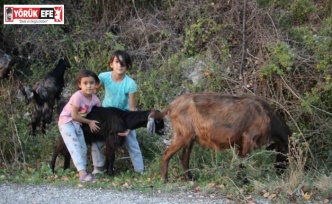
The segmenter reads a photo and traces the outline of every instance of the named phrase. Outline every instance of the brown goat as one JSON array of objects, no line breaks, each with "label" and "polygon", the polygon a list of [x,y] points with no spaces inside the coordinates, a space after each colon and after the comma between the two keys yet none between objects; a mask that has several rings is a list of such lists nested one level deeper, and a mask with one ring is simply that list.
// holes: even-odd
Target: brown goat
[{"label": "brown goat", "polygon": [[285,122],[275,115],[267,103],[256,97],[250,96],[244,96],[240,97],[220,94],[216,93],[198,93],[194,94],[185,94],[175,99],[163,113],[169,117],[173,130],[172,144],[163,153],[161,178],[166,182],[167,178],[169,161],[182,147],[183,151],[180,158],[185,176],[187,180],[192,178],[189,168],[189,160],[194,141],[196,141],[201,145],[210,149],[219,150],[227,149],[233,146],[237,145],[239,149],[238,155],[243,158],[254,149],[259,148],[266,144],[273,142],[268,148],[275,148],[278,153],[275,166],[278,173],[282,173],[282,169],[286,168],[288,148],[288,142],[291,132]]}]

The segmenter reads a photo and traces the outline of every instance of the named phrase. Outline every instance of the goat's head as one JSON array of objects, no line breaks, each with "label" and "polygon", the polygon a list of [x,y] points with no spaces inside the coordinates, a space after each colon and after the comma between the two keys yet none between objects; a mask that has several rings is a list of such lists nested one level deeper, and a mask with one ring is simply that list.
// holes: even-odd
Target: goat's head
[{"label": "goat's head", "polygon": [[21,93],[22,93],[25,98],[26,102],[26,104],[29,104],[32,99],[34,96],[33,90],[27,85],[22,83],[21,81],[19,84],[19,89]]},{"label": "goat's head", "polygon": [[159,135],[163,135],[164,133],[164,123],[163,116],[160,111],[156,110],[152,110],[149,116],[148,124],[147,125],[147,129],[148,133],[152,136],[156,133]]},{"label": "goat's head", "polygon": [[5,78],[8,74],[13,63],[12,63],[13,61],[10,55],[6,54],[3,50],[0,49],[0,79]]},{"label": "goat's head", "polygon": [[71,67],[69,61],[67,57],[64,57],[60,59],[60,63],[62,60],[62,62],[64,66],[64,67],[69,68]]}]

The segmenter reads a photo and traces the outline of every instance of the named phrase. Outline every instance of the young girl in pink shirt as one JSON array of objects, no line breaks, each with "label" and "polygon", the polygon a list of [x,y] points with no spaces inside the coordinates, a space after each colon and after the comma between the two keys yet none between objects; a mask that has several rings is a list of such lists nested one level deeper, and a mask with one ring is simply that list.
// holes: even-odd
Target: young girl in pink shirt
[{"label": "young girl in pink shirt", "polygon": [[98,124],[97,126],[98,121],[86,119],[85,117],[91,110],[93,106],[101,106],[101,103],[97,96],[94,94],[95,86],[99,83],[99,79],[97,75],[93,72],[89,70],[81,70],[77,77],[78,92],[77,90],[71,97],[69,101],[63,109],[59,117],[58,125],[62,137],[70,154],[74,164],[77,169],[79,176],[80,181],[85,182],[94,182],[95,180],[93,174],[88,174],[86,170],[87,162],[87,146],[85,142],[83,131],[81,127],[82,123],[88,124],[92,132],[97,132],[99,129]]}]

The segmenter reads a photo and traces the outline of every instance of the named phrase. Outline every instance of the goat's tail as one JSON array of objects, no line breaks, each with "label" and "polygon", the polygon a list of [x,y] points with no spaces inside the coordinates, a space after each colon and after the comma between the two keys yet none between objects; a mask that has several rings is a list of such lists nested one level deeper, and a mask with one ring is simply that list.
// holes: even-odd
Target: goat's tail
[{"label": "goat's tail", "polygon": [[66,98],[61,98],[61,99],[57,101],[57,111],[58,115],[60,115],[63,109],[69,100]]}]

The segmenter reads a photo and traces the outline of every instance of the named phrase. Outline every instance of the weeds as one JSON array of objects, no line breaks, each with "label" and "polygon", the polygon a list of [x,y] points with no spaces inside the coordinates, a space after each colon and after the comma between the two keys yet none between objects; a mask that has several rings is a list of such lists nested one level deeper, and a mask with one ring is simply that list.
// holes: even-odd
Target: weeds
[{"label": "weeds", "polygon": [[[190,165],[195,181],[187,182],[183,181],[183,172],[176,155],[171,161],[170,183],[165,184],[160,181],[160,164],[167,137],[150,137],[142,130],[138,130],[138,138],[143,154],[146,167],[146,174],[142,175],[135,174],[132,169],[130,159],[119,159],[128,157],[126,151],[118,153],[115,165],[117,174],[114,179],[102,174],[96,187],[124,190],[138,190],[148,192],[174,192],[189,191],[210,196],[226,196],[238,202],[253,202],[259,199],[265,199],[278,203],[303,202],[308,201],[326,203],[332,200],[331,151],[332,147],[331,120],[332,89],[331,72],[331,0],[316,1],[308,0],[289,1],[267,0],[247,1],[246,14],[246,29],[243,31],[243,1],[166,1],[162,3],[157,1],[123,1],[115,5],[104,1],[87,0],[82,2],[64,1],[66,5],[66,24],[61,26],[47,25],[6,25],[1,27],[0,32],[1,49],[11,54],[16,60],[10,78],[0,81],[0,130],[0,182],[28,182],[78,186],[78,180],[74,167],[63,172],[61,156],[56,168],[58,172],[53,176],[48,166],[56,139],[59,135],[56,125],[56,120],[49,126],[45,135],[38,134],[34,139],[29,134],[31,108],[17,95],[17,85],[19,80],[32,85],[51,69],[61,56],[65,55],[69,57],[72,67],[66,74],[66,94],[73,91],[73,78],[79,69],[88,68],[98,73],[109,69],[108,62],[110,53],[117,49],[126,49],[134,59],[133,70],[129,73],[138,83],[137,101],[140,109],[156,108],[163,109],[172,99],[185,92],[220,92],[235,95],[254,94],[274,103],[275,108],[296,132],[290,143],[290,167],[280,178],[276,175],[273,166],[275,152],[258,150],[242,160],[238,158],[235,149],[219,152],[208,150],[195,146]],[[245,186],[237,177],[239,173],[245,173],[251,182]],[[239,78],[239,66],[244,63],[243,77]],[[238,166],[241,162],[246,167],[240,170]],[[18,0],[10,3],[19,4],[24,1]],[[245,43],[246,49],[244,54],[242,48]],[[194,80],[189,75],[194,75],[198,80]],[[246,41],[242,41],[244,32]],[[35,0],[35,4],[42,2]]]}]

